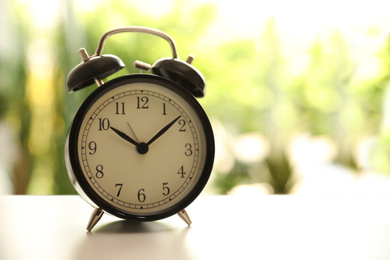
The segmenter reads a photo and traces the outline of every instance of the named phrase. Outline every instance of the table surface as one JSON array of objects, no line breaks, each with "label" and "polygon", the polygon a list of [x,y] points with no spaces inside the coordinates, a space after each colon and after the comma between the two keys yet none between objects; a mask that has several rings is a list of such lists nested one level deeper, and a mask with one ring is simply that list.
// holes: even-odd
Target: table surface
[{"label": "table surface", "polygon": [[177,216],[154,222],[136,223],[122,220],[105,214],[100,221],[90,233],[85,228],[93,208],[77,196],[0,196],[0,260],[37,259],[43,260],[100,259],[182,259],[317,259],[370,259],[390,259],[390,196],[319,196],[311,197],[299,196],[265,195],[256,197],[212,196],[201,196],[186,209],[194,223],[189,227]]}]

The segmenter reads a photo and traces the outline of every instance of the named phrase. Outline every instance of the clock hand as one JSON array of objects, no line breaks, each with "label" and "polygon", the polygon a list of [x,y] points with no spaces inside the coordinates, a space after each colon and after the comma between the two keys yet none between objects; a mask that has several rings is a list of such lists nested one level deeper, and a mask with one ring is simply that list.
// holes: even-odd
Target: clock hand
[{"label": "clock hand", "polygon": [[147,142],[147,145],[150,145],[152,143],[167,131],[181,116],[179,116],[176,118],[171,122],[159,131],[152,139]]},{"label": "clock hand", "polygon": [[127,141],[136,146],[138,146],[138,142],[134,141],[134,140],[124,133],[120,131],[113,127],[110,127],[112,130],[122,138]]},{"label": "clock hand", "polygon": [[135,134],[135,133],[130,125],[130,123],[127,123],[132,133],[135,138],[135,140],[138,144],[139,142],[139,141],[136,135]]}]

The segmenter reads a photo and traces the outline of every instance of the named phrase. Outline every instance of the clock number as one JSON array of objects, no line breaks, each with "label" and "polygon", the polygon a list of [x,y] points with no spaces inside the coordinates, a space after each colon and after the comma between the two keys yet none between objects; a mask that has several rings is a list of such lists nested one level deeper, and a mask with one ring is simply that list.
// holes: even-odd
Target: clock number
[{"label": "clock number", "polygon": [[103,169],[103,166],[101,165],[97,165],[96,168],[97,173],[96,171],[96,176],[99,180],[100,179],[104,177]]},{"label": "clock number", "polygon": [[116,184],[115,187],[119,187],[119,189],[117,193],[117,197],[119,197],[121,191],[123,186],[123,184]]},{"label": "clock number", "polygon": [[116,102],[115,105],[116,110],[115,114],[120,115],[125,115],[125,108],[124,104],[125,106],[124,102],[118,103],[120,102]]},{"label": "clock number", "polygon": [[192,149],[192,145],[190,143],[186,143],[185,146],[186,149],[185,154],[187,156],[191,156],[193,153]]},{"label": "clock number", "polygon": [[186,173],[184,170],[184,168],[185,167],[181,166],[178,172],[176,173],[180,175],[181,175],[180,178],[184,178],[184,177]]},{"label": "clock number", "polygon": [[180,119],[178,122],[179,125],[181,126],[179,130],[181,132],[186,132],[186,126],[185,128],[186,124],[186,121],[184,119]]},{"label": "clock number", "polygon": [[164,182],[163,185],[163,193],[162,194],[166,196],[170,194],[170,190],[168,186],[167,188],[168,182]]},{"label": "clock number", "polygon": [[97,150],[97,146],[96,142],[92,141],[91,141],[88,146],[91,151],[89,153],[90,155],[94,155],[95,154]]},{"label": "clock number", "polygon": [[142,203],[145,201],[146,197],[145,193],[144,195],[145,189],[140,189],[138,192],[138,201]]},{"label": "clock number", "polygon": [[148,103],[149,101],[148,97],[144,96],[140,97],[137,97],[137,109],[148,109],[149,107]]},{"label": "clock number", "polygon": [[104,131],[102,130],[107,131],[110,127],[110,122],[108,118],[99,118],[99,127],[98,131]]}]

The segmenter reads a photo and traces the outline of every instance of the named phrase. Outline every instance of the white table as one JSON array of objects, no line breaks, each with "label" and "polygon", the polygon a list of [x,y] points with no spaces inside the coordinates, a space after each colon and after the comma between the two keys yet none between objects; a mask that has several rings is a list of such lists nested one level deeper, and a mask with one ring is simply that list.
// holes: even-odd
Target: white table
[{"label": "white table", "polygon": [[312,260],[325,259],[360,260],[390,259],[390,197],[348,196],[319,196],[313,197],[264,195],[252,198],[224,196],[201,196],[186,209],[194,223],[189,228],[179,217],[175,216],[157,222],[137,223],[123,221],[105,214],[90,234],[85,230],[92,208],[77,196],[0,196],[0,260],[37,259],[43,260],[100,259],[116,260],[121,259],[203,259],[308,259]]}]

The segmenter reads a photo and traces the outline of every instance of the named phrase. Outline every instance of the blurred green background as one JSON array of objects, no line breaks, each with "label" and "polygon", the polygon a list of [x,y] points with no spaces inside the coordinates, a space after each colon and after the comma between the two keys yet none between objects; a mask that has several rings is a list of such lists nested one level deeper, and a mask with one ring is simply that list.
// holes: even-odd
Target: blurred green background
[{"label": "blurred green background", "polygon": [[[386,1],[311,1],[307,0],[285,1],[182,1],[178,0],[160,1],[147,1],[3,0],[0,5],[0,194],[75,194],[68,178],[64,162],[64,143],[68,128],[78,108],[95,86],[70,94],[66,90],[65,83],[68,72],[81,61],[77,50],[83,46],[92,55],[102,34],[113,27],[129,25],[146,26],[165,31],[175,39],[182,60],[192,53],[196,57],[193,65],[203,73],[207,82],[206,96],[200,100],[211,120],[215,132],[217,152],[213,174],[205,192],[211,194],[294,194],[298,193],[321,194],[390,194],[390,115],[389,98],[390,47],[389,36],[390,18]],[[131,65],[136,59],[153,64],[157,59],[171,55],[168,43],[154,36],[134,33],[113,36],[107,42],[103,52],[118,55],[127,64],[127,71],[122,70],[114,76],[137,72]]]}]

